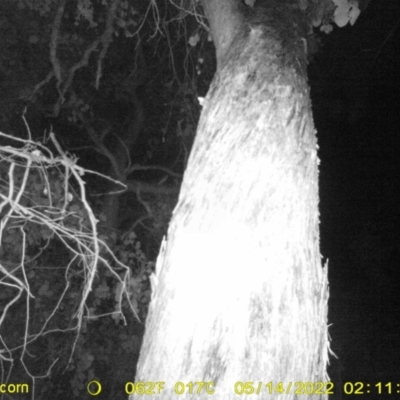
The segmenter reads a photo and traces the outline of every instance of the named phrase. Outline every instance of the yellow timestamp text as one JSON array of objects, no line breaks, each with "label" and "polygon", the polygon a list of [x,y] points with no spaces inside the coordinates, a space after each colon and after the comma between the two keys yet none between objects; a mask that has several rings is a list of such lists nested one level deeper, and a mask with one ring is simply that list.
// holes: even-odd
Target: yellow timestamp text
[{"label": "yellow timestamp text", "polygon": [[234,393],[240,395],[259,394],[263,393],[268,394],[285,394],[308,395],[334,395],[334,384],[331,382],[303,382],[299,381],[295,382],[289,382],[285,384],[282,382],[251,382],[236,382],[234,386]]},{"label": "yellow timestamp text", "polygon": [[[203,394],[205,393],[211,395],[215,393],[215,387],[213,382],[195,381],[197,382],[176,382],[173,389],[176,395],[191,394]],[[125,393],[129,395],[149,395],[160,394],[165,388],[165,382],[163,381],[153,382],[127,382],[125,385]]]}]

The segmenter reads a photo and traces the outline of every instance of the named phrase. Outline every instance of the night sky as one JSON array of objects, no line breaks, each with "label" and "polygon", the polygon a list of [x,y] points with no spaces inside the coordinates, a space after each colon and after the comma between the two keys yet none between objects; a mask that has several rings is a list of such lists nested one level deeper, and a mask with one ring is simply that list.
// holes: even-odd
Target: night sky
[{"label": "night sky", "polygon": [[400,191],[400,130],[400,0],[375,0],[362,14],[354,26],[337,29],[322,41],[322,48],[310,65],[309,72],[315,121],[319,143],[320,171],[321,252],[324,260],[328,260],[330,283],[329,319],[332,348],[338,356],[343,382],[361,381],[371,383],[371,392],[377,392],[372,387],[378,382],[387,382],[400,383],[400,335],[399,324],[400,304],[399,287],[400,245],[399,241]]}]

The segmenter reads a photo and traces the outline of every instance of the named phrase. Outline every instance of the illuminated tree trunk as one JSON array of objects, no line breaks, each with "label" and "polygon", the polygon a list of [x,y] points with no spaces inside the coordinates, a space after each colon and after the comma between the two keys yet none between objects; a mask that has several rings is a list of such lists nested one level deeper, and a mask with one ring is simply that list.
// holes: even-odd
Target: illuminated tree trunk
[{"label": "illuminated tree trunk", "polygon": [[[306,77],[306,47],[302,39],[301,14],[283,2],[275,2],[271,9],[254,9],[241,5],[240,1],[202,0],[216,46],[218,69],[207,95],[179,198],[169,229],[165,250],[160,253],[153,285],[154,290],[139,361],[136,382],[165,382],[161,399],[178,399],[175,391],[184,388],[176,382],[212,382],[217,398],[226,400],[237,398],[235,391],[241,392],[244,387],[239,382],[253,382],[268,399],[282,399],[282,393],[272,391],[279,382],[292,395],[284,398],[296,398],[295,389],[305,392],[302,383],[324,381],[327,356],[327,275],[320,262],[319,242],[317,146]],[[321,390],[310,398],[323,398],[330,385],[308,385],[308,392]],[[196,399],[210,399],[204,387]],[[180,399],[191,398],[189,384]]]}]

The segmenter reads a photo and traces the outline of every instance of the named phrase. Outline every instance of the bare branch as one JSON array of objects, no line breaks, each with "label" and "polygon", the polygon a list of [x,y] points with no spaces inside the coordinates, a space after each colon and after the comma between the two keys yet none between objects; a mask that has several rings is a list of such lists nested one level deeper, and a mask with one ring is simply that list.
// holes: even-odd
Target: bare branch
[{"label": "bare branch", "polygon": [[32,94],[29,99],[32,100],[33,98],[33,97],[39,89],[50,81],[55,75],[54,71],[52,69],[47,75],[45,79],[44,79],[35,86],[33,90]]},{"label": "bare branch", "polygon": [[128,173],[132,173],[136,171],[151,170],[161,171],[166,173],[174,177],[181,178],[182,178],[183,175],[178,173],[176,173],[169,169],[164,167],[156,166],[147,166],[137,165],[133,165],[130,169]]},{"label": "bare branch", "polygon": [[60,88],[62,83],[62,76],[60,63],[57,57],[57,49],[62,19],[66,3],[66,0],[62,0],[58,6],[57,10],[53,24],[50,43],[50,60],[53,67],[53,71],[55,76],[57,80],[57,88],[61,96]]},{"label": "bare branch", "polygon": [[[51,151],[42,144],[13,137],[0,132],[0,137],[5,137],[23,145],[19,148],[8,146],[0,146],[0,160],[9,164],[8,173],[8,178],[5,185],[0,192],[0,210],[5,206],[6,210],[0,222],[0,241],[9,221],[13,219],[22,223],[14,224],[12,228],[21,230],[21,249],[19,263],[12,269],[1,260],[0,265],[0,292],[4,287],[18,291],[9,297],[0,314],[0,328],[4,322],[13,305],[25,297],[26,309],[25,331],[20,343],[14,349],[21,348],[21,363],[27,351],[27,345],[45,333],[46,327],[59,308],[62,300],[65,295],[69,285],[67,273],[74,265],[78,265],[84,269],[84,277],[82,297],[76,311],[77,322],[74,329],[79,333],[82,327],[82,320],[87,312],[86,301],[89,293],[92,289],[93,280],[100,264],[105,266],[116,279],[121,288],[121,296],[129,296],[128,292],[131,275],[129,267],[121,263],[111,251],[105,242],[99,239],[97,229],[97,221],[87,201],[85,187],[85,183],[82,178],[85,173],[92,172],[78,166],[75,158],[64,152],[51,131],[50,137],[60,155],[54,157]],[[72,258],[66,272],[65,279],[66,283],[65,288],[53,310],[46,319],[39,333],[33,335],[29,334],[30,299],[34,297],[30,285],[30,278],[25,269],[28,261],[26,250],[28,239],[23,225],[28,221],[47,228],[72,252]],[[74,211],[69,211],[59,206],[50,205],[45,207],[38,207],[26,206],[22,199],[28,189],[28,177],[33,167],[38,168],[47,181],[48,167],[54,167],[66,170],[61,174],[65,177],[63,192],[67,198],[71,188],[69,178],[73,177],[79,186],[78,198],[84,207],[88,218],[89,226],[78,225],[78,228],[64,224],[65,218],[74,215]],[[103,256],[100,247],[110,256],[113,261],[122,271],[117,272]],[[17,181],[15,172],[16,168],[22,168],[22,178]],[[8,359],[4,349],[0,349],[0,361]],[[0,341],[3,348],[12,356],[1,336]],[[128,299],[132,311],[138,317],[135,307]],[[124,319],[121,306],[117,311]],[[77,336],[73,348],[76,344]]]},{"label": "bare branch", "polygon": [[92,44],[86,49],[81,59],[68,70],[68,77],[63,85],[63,88],[61,93],[62,97],[71,84],[74,77],[76,71],[79,69],[88,65],[90,54],[91,56],[92,52],[96,50],[100,42],[99,38],[98,40],[94,40]]},{"label": "bare branch", "polygon": [[114,32],[114,23],[116,12],[121,1],[122,0],[114,0],[111,4],[108,11],[107,16],[106,28],[102,36],[101,41],[103,45],[103,48],[99,56],[98,61],[98,66],[96,76],[96,82],[95,86],[98,91],[100,81],[102,74],[102,64],[103,60],[107,53],[109,46],[112,41],[112,36]]},{"label": "bare branch", "polygon": [[94,128],[89,125],[90,124],[85,124],[85,127],[88,134],[91,139],[94,143],[96,147],[97,152],[98,151],[106,157],[108,158],[118,179],[123,180],[123,177],[119,168],[118,162],[117,161],[115,157],[109,149],[105,145],[100,139],[96,133],[95,134]]},{"label": "bare branch", "polygon": [[126,182],[125,182],[129,191],[136,192],[138,189],[142,192],[157,194],[175,194],[179,193],[180,188],[176,186],[162,186],[155,184],[149,183],[145,183],[140,181],[134,180],[130,180]]}]

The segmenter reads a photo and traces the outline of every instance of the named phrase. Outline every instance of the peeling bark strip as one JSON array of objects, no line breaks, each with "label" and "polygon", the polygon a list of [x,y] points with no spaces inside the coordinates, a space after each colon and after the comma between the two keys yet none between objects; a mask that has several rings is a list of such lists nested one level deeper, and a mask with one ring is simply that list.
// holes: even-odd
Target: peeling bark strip
[{"label": "peeling bark strip", "polygon": [[[170,225],[165,253],[157,266],[157,283],[150,309],[135,382],[166,382],[160,399],[209,399],[205,390],[194,396],[187,391],[182,396],[173,391],[177,382],[213,382],[216,398],[227,400],[239,398],[234,389],[237,382],[264,383],[260,392],[270,399],[282,399],[282,393],[271,392],[265,384],[282,382],[284,391],[292,384],[288,399],[296,399],[295,389],[302,389],[301,382],[324,382],[327,357],[327,271],[321,267],[319,245],[317,147],[306,79],[304,47],[298,32],[283,28],[279,24],[294,24],[295,15],[289,16],[287,10],[275,10],[263,19],[258,13],[256,23],[239,16],[234,21],[241,21],[231,43],[226,47],[226,36],[214,43],[223,43],[224,50],[217,49],[219,68],[208,93],[177,205]],[[243,12],[237,5],[230,10],[216,4],[229,5],[229,1],[203,0],[207,16],[219,9],[232,13]],[[213,23],[230,23],[226,18],[210,18],[212,34],[219,34]],[[306,398],[321,399],[329,386],[314,385],[320,392]],[[228,26],[227,31],[233,33],[233,26]]]}]

